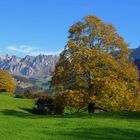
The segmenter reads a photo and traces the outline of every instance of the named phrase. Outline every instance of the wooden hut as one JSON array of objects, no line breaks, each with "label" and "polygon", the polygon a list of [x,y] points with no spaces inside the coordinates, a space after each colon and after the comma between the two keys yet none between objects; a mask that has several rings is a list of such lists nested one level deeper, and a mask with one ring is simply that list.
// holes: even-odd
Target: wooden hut
[{"label": "wooden hut", "polygon": [[35,105],[36,105],[34,109],[34,112],[38,114],[44,114],[51,115],[55,114],[55,110],[53,97],[51,95],[47,94],[36,94],[35,93],[34,98],[36,102]]}]

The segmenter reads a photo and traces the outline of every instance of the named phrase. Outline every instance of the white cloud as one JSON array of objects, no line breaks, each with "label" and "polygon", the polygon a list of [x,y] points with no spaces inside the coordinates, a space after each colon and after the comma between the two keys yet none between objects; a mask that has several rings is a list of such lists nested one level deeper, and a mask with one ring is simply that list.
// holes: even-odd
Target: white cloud
[{"label": "white cloud", "polygon": [[9,46],[5,49],[12,51],[14,51],[22,53],[29,53],[33,51],[34,50],[31,46],[25,45],[16,46],[12,45],[13,46]]},{"label": "white cloud", "polygon": [[6,47],[6,50],[13,51],[13,52],[17,52],[28,55],[35,56],[40,54],[51,55],[59,55],[62,51],[62,50],[54,52],[49,52],[45,50],[46,51],[41,50],[38,48],[32,47],[28,45],[23,45],[15,46],[17,45],[13,45]]}]

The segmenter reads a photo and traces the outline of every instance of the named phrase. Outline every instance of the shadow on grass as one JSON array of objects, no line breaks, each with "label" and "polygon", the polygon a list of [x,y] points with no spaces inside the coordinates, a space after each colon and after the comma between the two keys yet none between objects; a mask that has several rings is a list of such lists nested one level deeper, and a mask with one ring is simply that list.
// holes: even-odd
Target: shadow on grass
[{"label": "shadow on grass", "polygon": [[[78,128],[80,129],[75,129],[71,131],[67,130],[63,131],[56,131],[54,136],[53,132],[54,133],[53,131],[51,134],[51,131],[47,133],[55,137],[59,137],[58,136],[62,138],[63,139],[72,139],[89,140],[106,140],[104,139],[109,140],[109,139],[114,140],[139,140],[140,136],[140,131],[135,130],[131,129],[127,129],[111,128]],[[45,131],[40,132],[42,133],[46,133],[46,129]]]},{"label": "shadow on grass", "polygon": [[114,119],[112,118],[117,119],[129,119],[140,120],[140,112],[127,112],[129,111],[121,112],[111,112],[97,113],[93,114],[83,113],[78,113],[71,115],[66,114],[62,115],[43,115],[35,114],[32,109],[28,108],[17,108],[20,110],[10,110],[8,109],[1,111],[4,115],[13,116],[19,117],[32,116],[32,117],[37,119],[38,118],[81,118],[85,119],[90,118],[108,119],[109,118]]},{"label": "shadow on grass", "polygon": [[31,114],[35,114],[33,110],[34,109],[27,108],[19,107],[19,109],[28,113],[29,114],[30,113]]},{"label": "shadow on grass", "polygon": [[15,110],[5,109],[7,110],[2,110],[1,113],[5,115],[10,116],[23,117],[23,118],[27,116],[31,116],[33,115],[25,112],[24,112],[16,110]]},{"label": "shadow on grass", "polygon": [[124,119],[131,119],[140,120],[140,111],[135,112],[127,111],[123,111],[121,112],[114,112],[100,113],[95,114],[95,117],[98,118],[109,118]]},{"label": "shadow on grass", "polygon": [[43,115],[34,113],[32,109],[26,108],[20,108],[22,107],[18,108],[19,110],[6,109],[1,111],[1,113],[7,116],[12,116],[24,118],[28,116],[34,118],[32,119],[47,118],[87,118],[92,116],[90,115],[89,115],[86,113],[80,113],[72,115],[67,115],[69,114],[65,115]]}]

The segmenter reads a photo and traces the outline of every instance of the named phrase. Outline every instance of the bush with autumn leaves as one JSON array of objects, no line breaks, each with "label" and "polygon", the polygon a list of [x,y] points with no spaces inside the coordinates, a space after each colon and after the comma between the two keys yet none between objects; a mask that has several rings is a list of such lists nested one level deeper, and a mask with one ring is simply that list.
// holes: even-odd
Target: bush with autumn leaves
[{"label": "bush with autumn leaves", "polygon": [[83,20],[76,23],[70,27],[69,32],[69,36],[67,44],[64,50],[60,55],[60,59],[56,66],[55,70],[52,77],[51,86],[55,87],[57,94],[55,95],[62,98],[59,103],[71,110],[72,108],[76,108],[76,110],[80,110],[87,107],[88,104],[92,102],[98,107],[108,110],[116,111],[127,110],[131,110],[133,111],[140,110],[140,94],[139,77],[139,73],[133,61],[130,57],[130,51],[127,44],[122,37],[118,34],[113,25],[104,23],[103,21],[96,16],[86,16]]},{"label": "bush with autumn leaves", "polygon": [[9,92],[7,93],[12,95],[14,93],[16,86],[16,84],[10,72],[2,70],[0,70],[0,92]]}]

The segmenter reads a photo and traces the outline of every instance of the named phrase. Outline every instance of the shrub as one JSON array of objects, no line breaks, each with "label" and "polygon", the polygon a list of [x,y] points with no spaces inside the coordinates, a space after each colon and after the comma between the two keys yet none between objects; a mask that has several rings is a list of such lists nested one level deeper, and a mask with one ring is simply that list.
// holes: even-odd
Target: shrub
[{"label": "shrub", "polygon": [[63,95],[64,104],[67,109],[72,113],[81,111],[82,110],[86,107],[88,102],[87,95],[86,95],[87,93],[83,90],[67,90]]},{"label": "shrub", "polygon": [[32,99],[33,98],[33,94],[31,93],[24,93],[23,95],[23,99],[24,98]]},{"label": "shrub", "polygon": [[48,93],[35,93],[37,94],[33,94],[33,98],[36,99],[41,99],[52,98],[52,96]]},{"label": "shrub", "polygon": [[0,92],[8,92],[12,94],[14,93],[16,86],[16,84],[10,72],[2,70],[0,70]]}]

